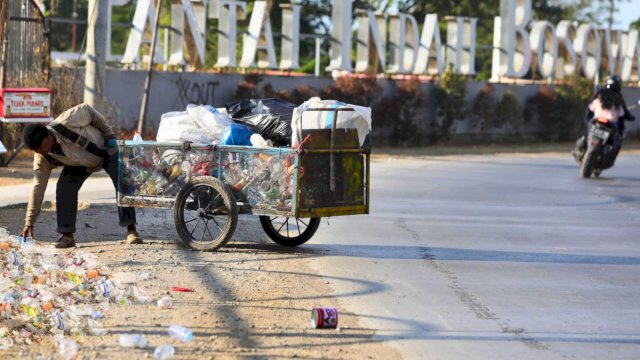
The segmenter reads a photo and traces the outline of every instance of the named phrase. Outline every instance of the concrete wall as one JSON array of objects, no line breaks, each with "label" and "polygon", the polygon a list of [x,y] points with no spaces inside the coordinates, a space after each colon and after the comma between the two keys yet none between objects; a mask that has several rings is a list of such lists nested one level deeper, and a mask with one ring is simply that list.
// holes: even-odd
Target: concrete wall
[{"label": "concrete wall", "polygon": [[[243,80],[243,74],[176,73],[154,72],[152,78],[147,121],[147,131],[154,131],[157,127],[161,115],[166,112],[184,110],[187,104],[207,104],[222,108],[225,103],[233,100],[233,94],[239,82]],[[107,97],[112,106],[111,114],[115,124],[124,129],[133,129],[139,116],[144,82],[146,72],[108,69],[107,74]],[[304,84],[318,89],[332,84],[333,80],[329,78],[318,78],[310,76],[267,76],[260,86],[270,82],[274,89],[293,90],[296,86]],[[522,105],[538,91],[538,85],[494,84],[495,95],[499,98],[507,91],[511,91]],[[640,100],[640,88],[628,88],[624,90],[625,99],[630,106]],[[468,84],[468,100],[473,100],[484,83],[471,80]],[[628,125],[629,134],[640,134],[640,120]],[[381,85],[388,91],[390,87],[386,80],[380,80]],[[636,108],[631,112],[640,119],[640,108]],[[80,68],[78,76],[83,76],[84,70]],[[376,128],[374,113],[373,129]],[[426,90],[430,85],[425,85]]]},{"label": "concrete wall", "polygon": [[[152,76],[147,114],[147,129],[156,129],[162,114],[167,112],[184,110],[188,104],[206,104],[224,108],[225,103],[234,100],[233,95],[237,88],[239,82],[243,80],[243,75],[237,74],[180,73],[174,72],[154,72]],[[107,70],[107,97],[113,106],[112,115],[119,125],[123,127],[134,127],[139,117],[146,71],[138,71]],[[276,89],[282,89],[293,90],[296,86],[304,84],[317,88],[329,85],[333,82],[330,78],[270,76],[260,86],[268,82]]]}]

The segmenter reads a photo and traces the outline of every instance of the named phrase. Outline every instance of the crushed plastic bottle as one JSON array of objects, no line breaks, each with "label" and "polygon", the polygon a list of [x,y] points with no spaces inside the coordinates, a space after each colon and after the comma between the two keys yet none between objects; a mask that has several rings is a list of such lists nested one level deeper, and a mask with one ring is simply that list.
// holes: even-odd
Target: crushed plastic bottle
[{"label": "crushed plastic bottle", "polygon": [[148,345],[148,343],[144,336],[139,334],[121,334],[119,338],[119,345],[123,347],[142,348],[146,348]]},{"label": "crushed plastic bottle", "polygon": [[172,299],[171,297],[167,296],[165,296],[157,301],[157,304],[158,308],[165,309],[171,309],[173,304]]},{"label": "crushed plastic bottle", "polygon": [[32,250],[36,243],[32,238],[28,236],[25,238],[19,235],[18,240],[19,241],[22,251],[23,251],[27,252]]},{"label": "crushed plastic bottle", "polygon": [[0,292],[3,292],[13,286],[13,282],[8,278],[0,278]]},{"label": "crushed plastic bottle", "polygon": [[[126,299],[128,303],[143,303],[149,300],[143,292],[133,284],[119,282],[111,277],[111,271],[105,266],[100,264],[94,254],[75,252],[68,254],[62,254],[29,240],[9,235],[4,228],[0,228],[0,323],[0,337],[18,345],[27,345],[49,336],[69,336],[103,335],[108,333],[98,321],[109,307],[109,303],[116,303],[121,299]],[[68,342],[69,346],[64,347],[64,353],[73,354],[73,346]]]},{"label": "crushed plastic bottle", "polygon": [[177,325],[170,325],[168,331],[169,335],[174,338],[182,341],[185,342],[191,341],[193,337],[192,331],[188,328]]},{"label": "crushed plastic bottle", "polygon": [[145,271],[139,271],[137,274],[138,279],[141,280],[146,280],[150,278],[151,274],[149,272]]},{"label": "crushed plastic bottle", "polygon": [[175,348],[171,345],[160,345],[155,349],[154,354],[154,358],[160,360],[165,360],[170,358],[174,356],[175,354]]},{"label": "crushed plastic bottle", "polygon": [[69,339],[63,337],[57,338],[58,344],[60,357],[65,360],[70,360],[76,358],[79,350],[79,346],[75,340]]}]

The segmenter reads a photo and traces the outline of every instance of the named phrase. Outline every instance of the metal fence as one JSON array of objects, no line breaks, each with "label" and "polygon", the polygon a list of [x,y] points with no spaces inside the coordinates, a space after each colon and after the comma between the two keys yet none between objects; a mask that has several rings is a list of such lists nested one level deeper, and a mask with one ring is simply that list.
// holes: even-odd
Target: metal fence
[{"label": "metal fence", "polygon": [[42,85],[48,80],[50,65],[50,44],[48,23],[37,5],[33,0],[1,0],[0,5],[0,41],[2,69],[1,80],[1,87],[26,87]]}]

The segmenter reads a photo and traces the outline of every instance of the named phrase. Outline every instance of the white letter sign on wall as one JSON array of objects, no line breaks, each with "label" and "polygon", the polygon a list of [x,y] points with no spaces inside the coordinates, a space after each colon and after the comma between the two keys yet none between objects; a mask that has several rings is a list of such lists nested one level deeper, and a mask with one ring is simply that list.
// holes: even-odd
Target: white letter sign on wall
[{"label": "white letter sign on wall", "polygon": [[242,1],[223,0],[219,2],[218,41],[218,58],[215,67],[236,67],[236,44],[237,28],[236,20],[244,18],[244,14],[246,11],[246,2]]},{"label": "white letter sign on wall", "polygon": [[559,47],[559,55],[556,64],[556,72],[555,77],[559,79],[572,75],[575,73],[577,61],[577,57],[575,52],[573,43],[576,37],[576,28],[572,21],[564,20],[559,22],[556,31]]},{"label": "white letter sign on wall", "polygon": [[390,36],[389,49],[391,54],[390,59],[390,65],[388,71],[392,73],[412,73],[416,63],[420,44],[419,31],[418,25],[416,19],[412,16],[404,13],[400,13],[395,15],[391,15],[389,24],[390,30]]},{"label": "white letter sign on wall", "polygon": [[[139,53],[147,23],[147,19],[152,24],[155,17],[155,3],[151,0],[139,0],[136,7],[131,31],[129,35],[125,52],[121,63],[135,63],[139,61]],[[160,45],[160,41],[156,41],[156,48],[154,62],[161,64],[165,63]]]},{"label": "white letter sign on wall", "polygon": [[299,43],[300,21],[300,12],[301,6],[297,5],[281,4],[280,7],[282,10],[282,36],[280,69],[285,70],[299,69]]},{"label": "white letter sign on wall", "polygon": [[170,53],[168,63],[170,65],[176,65],[180,66],[185,64],[184,57],[184,17],[184,12],[181,4],[172,4],[171,7],[172,14],[171,19],[171,26],[177,31],[171,31],[170,36],[171,39],[170,44]]},{"label": "white letter sign on wall", "polygon": [[218,19],[220,15],[220,0],[208,0],[208,17],[211,19]]},{"label": "white letter sign on wall", "polygon": [[454,72],[458,74],[471,75],[475,75],[475,43],[477,20],[476,18],[456,17],[446,17],[447,23],[447,49],[446,60],[448,65],[453,65]]},{"label": "white letter sign on wall", "polygon": [[[196,8],[192,7],[191,0],[182,0],[181,4],[171,4],[172,14],[171,19],[173,28],[178,32],[171,31],[171,54],[169,60],[169,65],[184,65],[184,30],[185,32],[184,21],[186,16],[192,37],[196,47],[200,64],[205,64],[205,34],[204,30],[205,10],[199,3]],[[197,20],[199,17],[200,21]]]},{"label": "white letter sign on wall", "polygon": [[639,30],[631,30],[626,37],[627,41],[623,43],[625,44],[624,51],[624,60],[621,75],[622,81],[640,81],[640,51]]},{"label": "white letter sign on wall", "polygon": [[553,78],[555,73],[557,54],[558,56],[558,43],[554,27],[549,21],[536,21],[531,31],[530,38],[533,50],[534,57],[536,61],[538,71],[543,78]]},{"label": "white letter sign on wall", "polygon": [[574,49],[579,56],[583,74],[590,79],[594,79],[597,74],[600,67],[601,55],[601,45],[599,36],[595,28],[592,24],[583,24],[578,27],[576,42],[574,44]]},{"label": "white letter sign on wall", "polygon": [[607,63],[607,73],[610,75],[620,74],[622,68],[623,60],[622,31],[606,29],[600,29],[599,32],[600,38],[604,40],[604,44],[603,51],[605,51],[607,55],[604,61]]},{"label": "white letter sign on wall", "polygon": [[496,79],[501,76],[517,78],[523,77],[529,70],[531,59],[531,51],[528,32],[525,28],[531,19],[531,0],[500,0],[500,20],[494,24],[494,45],[499,43],[499,47],[494,47],[493,61],[499,60],[497,64],[493,63],[493,68],[494,72],[492,78]]},{"label": "white letter sign on wall", "polygon": [[438,22],[437,14],[428,14],[425,16],[417,61],[414,70],[414,74],[422,74],[426,72],[429,75],[436,75],[441,74],[444,70],[445,63]]},{"label": "white letter sign on wall", "polygon": [[326,69],[328,71],[337,70],[352,71],[351,58],[351,25],[352,3],[348,0],[333,0],[332,19],[331,52],[331,61],[329,65]]},{"label": "white letter sign on wall", "polygon": [[[356,61],[355,72],[365,72],[369,70],[374,72],[383,71],[386,67],[386,28],[385,15],[379,12],[374,13],[372,10],[359,10],[356,11],[358,24],[356,54]],[[378,68],[370,69],[371,52],[372,46],[378,61]]]},{"label": "white letter sign on wall", "polygon": [[258,53],[258,68],[277,68],[271,25],[267,11],[267,1],[255,1],[247,34],[243,35],[243,47],[242,58],[240,62],[240,67],[251,67],[255,66],[255,57],[257,51]]},{"label": "white letter sign on wall", "polygon": [[[640,42],[638,30],[625,31],[600,28],[590,23],[578,25],[575,21],[561,20],[556,26],[548,21],[532,21],[532,0],[500,0],[499,17],[495,17],[492,59],[492,81],[498,81],[502,78],[521,78],[530,73],[533,78],[560,79],[576,74],[593,80],[603,74],[620,74],[625,82],[638,81],[640,66]],[[362,72],[431,75],[442,74],[450,64],[456,74],[475,75],[475,60],[477,19],[464,17],[447,17],[447,40],[445,45],[441,38],[437,14],[426,14],[421,32],[417,20],[411,14],[397,13],[389,16],[369,10],[356,10],[357,40],[354,50],[352,44],[353,0],[331,0],[332,12],[330,21],[331,31],[328,71]],[[184,32],[191,33],[200,64],[205,64],[206,48],[207,16],[218,19],[217,61],[214,67],[237,67],[237,21],[245,18],[248,2],[232,0],[171,0],[172,26],[169,65],[185,65]],[[299,68],[301,6],[288,1],[279,5],[282,11],[281,46],[280,63],[276,55],[270,19],[271,0],[253,1],[251,19],[243,41],[240,67],[278,68],[282,70],[294,70]],[[142,44],[147,44],[148,24],[154,21],[156,0],[138,0],[122,63],[138,63],[142,54]],[[133,0],[101,0],[109,3],[107,38],[107,59],[117,61],[118,56],[111,56],[111,6],[123,6]],[[54,61],[75,59],[78,55],[53,51],[51,57]],[[164,63],[161,42],[157,41],[154,63]],[[316,37],[316,52],[320,53],[321,41]],[[355,50],[355,69],[352,55]]]}]

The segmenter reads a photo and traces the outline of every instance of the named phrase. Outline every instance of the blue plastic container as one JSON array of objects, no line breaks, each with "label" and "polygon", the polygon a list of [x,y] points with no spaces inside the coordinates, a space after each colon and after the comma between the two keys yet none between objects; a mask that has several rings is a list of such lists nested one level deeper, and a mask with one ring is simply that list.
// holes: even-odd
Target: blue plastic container
[{"label": "blue plastic container", "polygon": [[221,135],[220,140],[221,145],[234,145],[251,146],[250,137],[255,133],[246,126],[239,124],[231,124],[225,129]]}]

